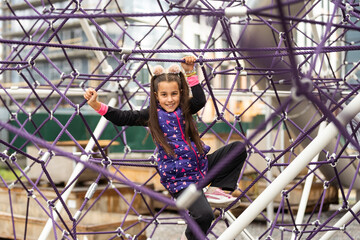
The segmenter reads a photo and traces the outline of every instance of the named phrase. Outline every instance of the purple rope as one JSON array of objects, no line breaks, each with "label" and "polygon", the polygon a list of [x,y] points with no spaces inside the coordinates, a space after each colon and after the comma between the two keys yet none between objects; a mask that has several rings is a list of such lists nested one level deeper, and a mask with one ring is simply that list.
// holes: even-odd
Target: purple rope
[{"label": "purple rope", "polygon": [[[201,12],[187,11],[166,12],[148,13],[117,13],[95,14],[75,14],[73,13],[69,14],[47,15],[19,16],[0,16],[0,21],[10,20],[21,20],[54,19],[63,19],[67,20],[71,18],[72,19],[90,19],[88,20],[99,18],[113,18],[126,17],[124,18],[133,17],[155,17],[178,16],[200,15],[211,16],[220,16],[218,17],[224,16],[224,10],[217,10],[205,12],[205,11]],[[74,12],[77,10],[73,9],[72,11]],[[82,8],[81,11],[85,11]]]},{"label": "purple rope", "polygon": [[[250,48],[233,47],[229,48],[221,48],[187,49],[135,49],[130,51],[134,54],[145,53],[191,53],[200,51],[204,53],[209,52],[240,52],[244,51],[255,52],[280,52],[279,54],[273,56],[288,56],[286,55],[279,55],[284,51],[288,52],[288,48],[282,47],[270,47]],[[0,43],[21,45],[28,46],[37,46],[57,48],[67,49],[88,50],[95,51],[116,52],[120,52],[124,50],[120,48],[100,47],[94,47],[79,45],[60,44],[54,43],[44,42],[22,41],[16,40],[4,39],[0,38]],[[360,46],[356,45],[352,45],[348,46],[325,46],[322,48],[320,53],[325,53],[345,51],[358,51],[360,48]],[[314,47],[293,47],[294,54],[299,55],[304,55],[313,53],[318,48]],[[1,64],[18,64],[23,65],[28,63],[28,61],[0,61]],[[166,61],[159,59],[151,59],[145,59],[149,61]],[[171,61],[177,62],[181,62],[182,60],[175,59]],[[248,58],[242,58],[244,59],[252,59],[257,56],[252,56]],[[204,58],[203,60],[205,63],[207,59]],[[243,59],[238,57],[233,59]],[[227,58],[224,58],[223,61],[227,60]]]},{"label": "purple rope", "polygon": [[9,201],[10,212],[11,216],[13,235],[16,240],[15,222],[14,218],[13,205],[11,195],[11,191],[12,190],[8,189]]}]

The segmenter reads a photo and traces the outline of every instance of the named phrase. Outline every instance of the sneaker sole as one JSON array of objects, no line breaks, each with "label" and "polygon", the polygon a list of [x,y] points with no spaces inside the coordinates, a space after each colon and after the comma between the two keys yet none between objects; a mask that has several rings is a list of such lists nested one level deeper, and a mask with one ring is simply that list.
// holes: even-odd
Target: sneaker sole
[{"label": "sneaker sole", "polygon": [[[209,201],[210,206],[214,208],[223,208],[223,209],[228,207],[232,202],[226,203],[221,203],[211,202]],[[231,209],[235,208],[239,206],[241,202],[239,201],[233,205],[230,209]]]}]

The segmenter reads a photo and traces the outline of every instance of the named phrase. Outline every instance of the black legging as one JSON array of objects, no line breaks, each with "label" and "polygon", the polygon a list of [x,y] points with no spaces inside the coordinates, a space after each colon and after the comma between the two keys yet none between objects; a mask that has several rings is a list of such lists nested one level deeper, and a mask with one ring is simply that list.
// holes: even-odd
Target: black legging
[{"label": "black legging", "polygon": [[[237,181],[246,158],[247,154],[244,143],[237,141],[224,146],[220,148],[211,154],[207,155],[208,161],[208,172],[228,153],[234,149],[235,150],[243,147],[244,150],[233,159],[225,167],[221,169],[217,176],[211,180],[211,186],[218,187],[222,189],[232,191],[236,189],[237,185]],[[214,219],[214,215],[212,209],[205,196],[203,192],[198,199],[189,207],[189,213],[191,217],[195,220],[205,235],[210,226]],[[188,240],[195,240],[197,239],[191,231],[188,226],[185,233]],[[180,195],[182,191],[181,191],[174,195],[175,199]]]}]

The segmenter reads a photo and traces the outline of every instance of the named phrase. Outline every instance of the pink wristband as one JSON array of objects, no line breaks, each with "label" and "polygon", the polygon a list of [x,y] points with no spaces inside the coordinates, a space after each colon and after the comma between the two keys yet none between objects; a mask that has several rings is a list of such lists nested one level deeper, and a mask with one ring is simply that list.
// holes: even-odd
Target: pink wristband
[{"label": "pink wristband", "polygon": [[98,113],[102,116],[106,114],[108,110],[108,106],[102,103],[101,102],[101,106],[100,109],[96,112]]},{"label": "pink wristband", "polygon": [[194,75],[189,77],[188,76],[187,80],[190,87],[192,87],[198,84],[199,84],[198,76],[196,75]]}]

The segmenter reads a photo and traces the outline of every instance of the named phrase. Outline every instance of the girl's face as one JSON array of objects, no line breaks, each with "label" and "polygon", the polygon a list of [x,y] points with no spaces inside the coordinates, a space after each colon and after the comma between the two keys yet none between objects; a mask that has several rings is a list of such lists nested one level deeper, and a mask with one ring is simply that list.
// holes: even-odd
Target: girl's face
[{"label": "girl's face", "polygon": [[170,112],[174,112],[179,105],[180,103],[180,92],[178,84],[176,81],[172,81],[168,82],[167,81],[163,81],[158,83],[158,92],[155,92],[156,99],[157,99],[160,105],[165,111]]}]

